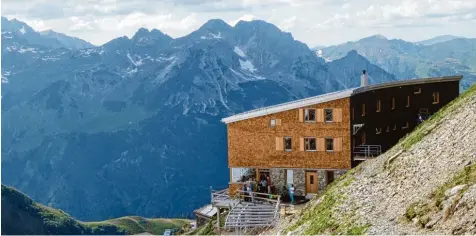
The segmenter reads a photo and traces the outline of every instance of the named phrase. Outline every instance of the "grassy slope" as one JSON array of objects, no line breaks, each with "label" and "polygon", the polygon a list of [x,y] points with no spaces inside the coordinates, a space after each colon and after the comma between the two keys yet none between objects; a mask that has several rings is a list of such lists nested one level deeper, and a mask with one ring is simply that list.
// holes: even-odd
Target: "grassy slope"
[{"label": "grassy slope", "polygon": [[136,216],[113,219],[100,222],[82,222],[75,219],[63,211],[38,204],[33,201],[27,196],[13,188],[1,185],[2,205],[2,214],[1,229],[3,234],[110,234],[134,234],[147,232],[154,234],[162,234],[166,228],[181,228],[189,222],[188,220],[176,219],[148,219]]},{"label": "grassy slope", "polygon": [[[292,231],[304,225],[308,225],[303,233],[306,234],[321,234],[326,233],[354,235],[356,234],[360,235],[365,233],[369,226],[367,225],[355,225],[354,220],[355,215],[351,214],[345,215],[338,219],[333,216],[332,209],[339,206],[340,201],[346,197],[342,194],[341,189],[349,185],[354,179],[355,173],[359,171],[359,166],[348,172],[330,185],[315,204],[310,204],[298,215],[299,219],[285,230],[285,233]],[[401,139],[399,143],[393,147],[407,150],[415,144],[419,142],[438,125],[442,118],[448,115],[466,102],[469,97],[476,96],[476,85],[475,84],[456,99],[441,109],[429,119],[416,128],[413,132]],[[475,182],[475,178],[476,167],[469,167],[455,177],[454,180],[446,184],[434,192],[436,203],[444,192],[444,191],[458,184],[464,183]]]}]

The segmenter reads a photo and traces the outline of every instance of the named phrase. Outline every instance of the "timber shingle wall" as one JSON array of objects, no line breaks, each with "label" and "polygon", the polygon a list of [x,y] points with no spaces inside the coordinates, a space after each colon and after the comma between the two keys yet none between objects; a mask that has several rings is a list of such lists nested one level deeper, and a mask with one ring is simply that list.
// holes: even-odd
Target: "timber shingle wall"
[{"label": "timber shingle wall", "polygon": [[[324,103],[310,106],[303,108],[316,108],[316,112],[317,120],[324,120],[322,109],[329,108],[335,109],[334,122],[329,123],[321,122],[310,123],[304,122],[300,118],[299,114],[303,114],[302,110],[296,109],[268,115],[235,122],[228,124],[228,159],[230,167],[246,167],[277,168],[348,169],[351,167],[350,138],[350,103],[349,98],[344,98]],[[316,137],[318,151],[301,151],[302,137]],[[334,149],[341,149],[341,151],[328,152],[320,150],[325,146],[324,141],[326,137],[334,138]],[[282,145],[278,140],[284,137],[292,137],[292,152],[285,151]],[[270,119],[278,119],[274,128],[270,126]],[[336,147],[336,141],[340,143]]]}]

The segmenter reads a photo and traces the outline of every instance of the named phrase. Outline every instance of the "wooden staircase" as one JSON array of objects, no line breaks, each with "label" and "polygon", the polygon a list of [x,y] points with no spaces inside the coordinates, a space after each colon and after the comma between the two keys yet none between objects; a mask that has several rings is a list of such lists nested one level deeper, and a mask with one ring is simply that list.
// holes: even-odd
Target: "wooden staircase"
[{"label": "wooden staircase", "polygon": [[[225,222],[225,228],[240,229],[248,229],[258,227],[265,227],[274,226],[277,222],[279,218],[280,198],[281,197],[268,194],[253,192],[253,202],[247,202],[240,199],[247,197],[242,191],[240,198],[239,196],[240,201],[237,205],[233,206],[228,215]],[[273,198],[273,197],[277,197],[277,200]]]}]

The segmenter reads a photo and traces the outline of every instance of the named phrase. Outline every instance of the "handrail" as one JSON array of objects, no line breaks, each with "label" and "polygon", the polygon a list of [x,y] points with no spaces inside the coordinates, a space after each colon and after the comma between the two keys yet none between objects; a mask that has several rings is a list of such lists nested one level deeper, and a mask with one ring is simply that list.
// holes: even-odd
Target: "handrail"
[{"label": "handrail", "polygon": [[372,158],[377,156],[381,154],[381,145],[357,145],[359,146],[355,146],[353,150],[354,156],[357,156],[367,158]]}]

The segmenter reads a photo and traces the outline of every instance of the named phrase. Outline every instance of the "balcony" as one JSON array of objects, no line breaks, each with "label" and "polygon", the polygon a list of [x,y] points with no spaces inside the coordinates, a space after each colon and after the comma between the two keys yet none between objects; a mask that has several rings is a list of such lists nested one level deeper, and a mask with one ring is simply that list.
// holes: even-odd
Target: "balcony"
[{"label": "balcony", "polygon": [[380,155],[381,153],[381,145],[358,145],[353,148],[353,159],[356,160],[365,160],[372,159]]}]

